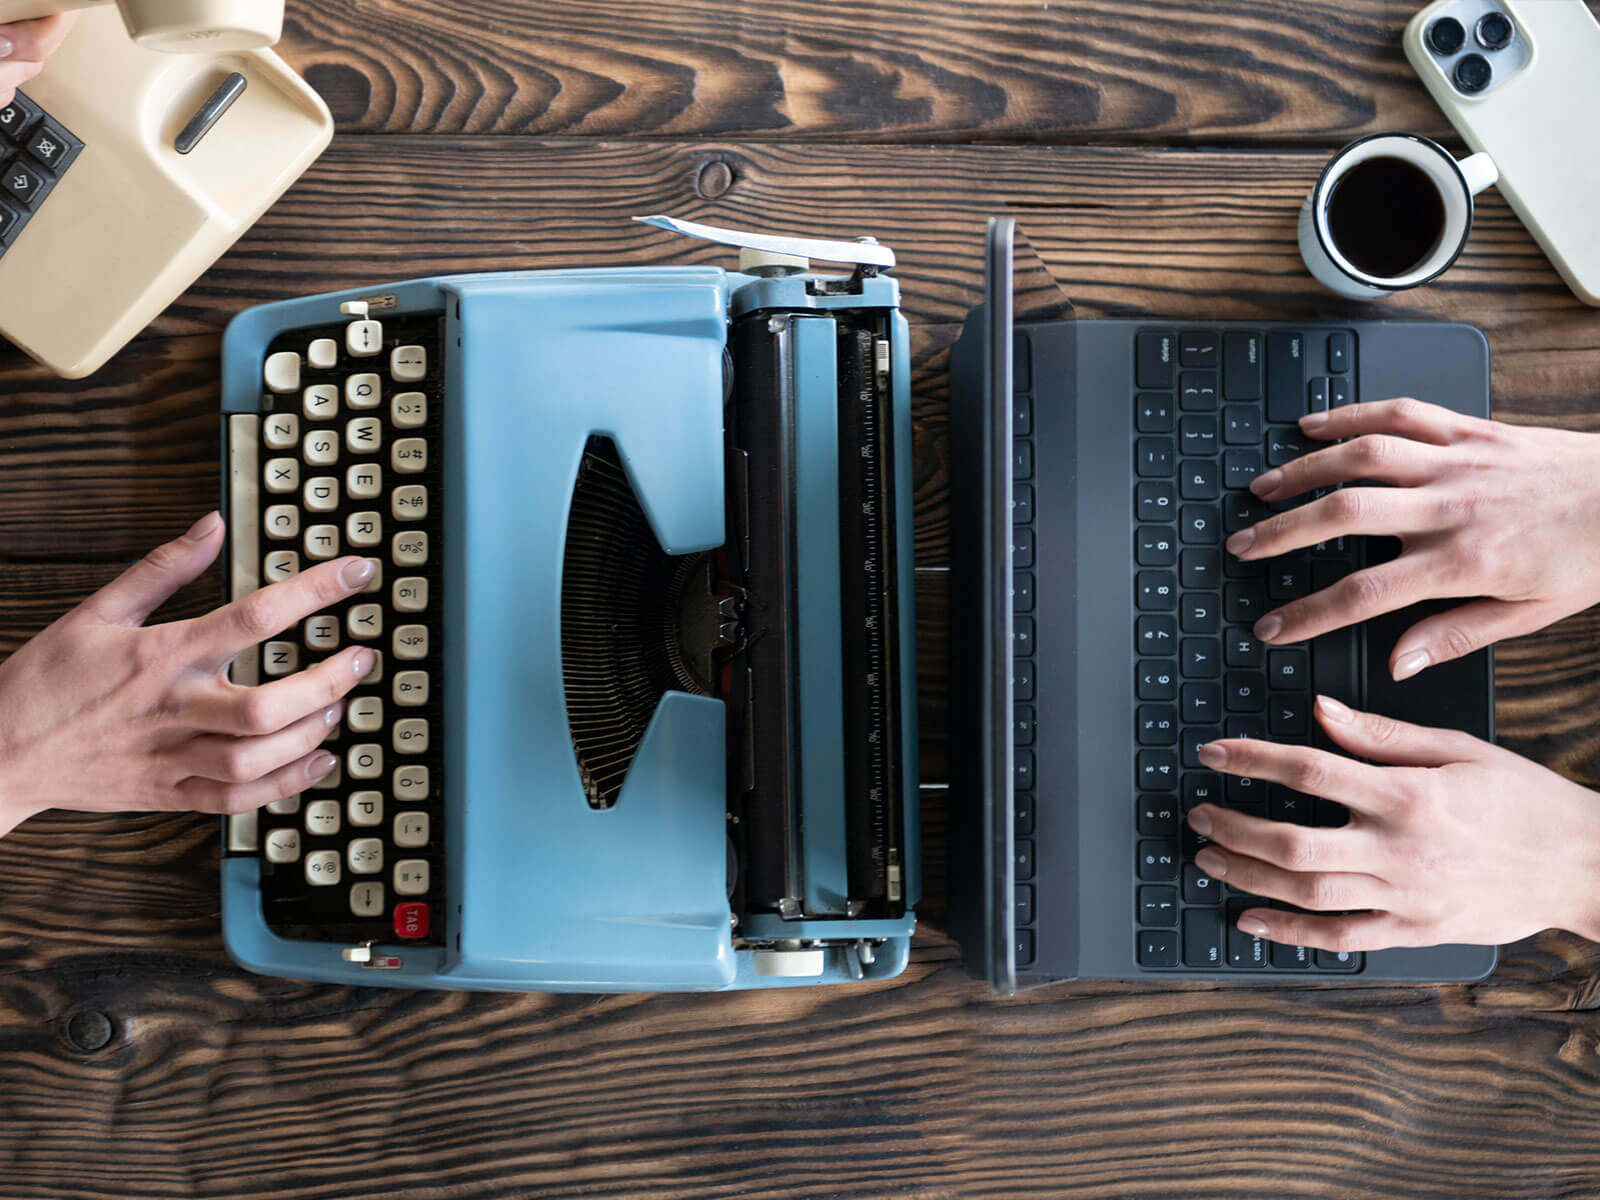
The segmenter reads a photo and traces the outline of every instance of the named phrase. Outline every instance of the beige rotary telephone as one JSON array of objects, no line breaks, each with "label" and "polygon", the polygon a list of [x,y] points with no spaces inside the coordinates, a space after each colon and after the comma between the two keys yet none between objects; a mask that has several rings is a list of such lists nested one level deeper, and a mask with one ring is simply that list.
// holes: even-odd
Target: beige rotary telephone
[{"label": "beige rotary telephone", "polygon": [[87,10],[43,69],[0,113],[0,334],[54,371],[73,379],[93,372],[188,288],[313,162],[332,138],[332,119],[319,96],[266,46],[279,37],[282,0],[31,0],[0,0],[0,24],[82,7]]}]

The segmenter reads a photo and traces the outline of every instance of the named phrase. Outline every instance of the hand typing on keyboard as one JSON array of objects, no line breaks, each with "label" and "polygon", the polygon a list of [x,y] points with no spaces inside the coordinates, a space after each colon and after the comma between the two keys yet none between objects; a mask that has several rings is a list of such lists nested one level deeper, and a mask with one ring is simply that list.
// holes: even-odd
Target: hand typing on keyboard
[{"label": "hand typing on keyboard", "polygon": [[58,47],[77,19],[78,13],[74,11],[49,17],[0,25],[0,109],[10,104],[16,88],[38,75],[46,58]]},{"label": "hand typing on keyboard", "polygon": [[[1343,406],[1299,418],[1302,431],[1313,439],[1339,443],[1295,459],[1257,477],[1250,489],[1260,500],[1279,504],[1312,494],[1320,496],[1233,534],[1225,548],[1240,559],[1259,560],[1353,535],[1392,535],[1404,546],[1397,558],[1344,576],[1331,585],[1264,614],[1253,628],[1261,642],[1296,643],[1424,600],[1461,597],[1466,603],[1417,623],[1396,641],[1388,663],[1396,681],[1508,637],[1530,633],[1600,601],[1600,435],[1520,426],[1465,416],[1410,398]],[[1349,487],[1358,480],[1395,486]]]},{"label": "hand typing on keyboard", "polygon": [[33,813],[54,807],[107,811],[143,809],[239,813],[292,795],[331,772],[337,759],[319,747],[340,718],[342,698],[373,668],[373,650],[352,646],[304,671],[255,687],[236,686],[224,674],[232,657],[362,589],[374,570],[369,559],[346,557],[320,564],[198,618],[145,627],[151,612],[210,567],[223,543],[223,521],[213,512],[177,540],[161,546],[0,664],[0,835]]},{"label": "hand typing on keyboard", "polygon": [[1536,764],[1462,732],[1422,727],[1356,711],[1322,696],[1315,705],[1316,719],[1337,745],[1372,764],[1311,748],[1252,739],[1221,739],[1200,749],[1204,765],[1231,775],[1268,781],[1347,805],[1349,824],[1332,829],[1274,821],[1206,803],[1194,808],[1187,819],[1196,833],[1213,841],[1195,855],[1196,866],[1240,892],[1293,907],[1248,906],[1237,919],[1242,932],[1273,941],[1340,953],[1445,943],[1498,944],[1554,926],[1600,940],[1600,797]]}]

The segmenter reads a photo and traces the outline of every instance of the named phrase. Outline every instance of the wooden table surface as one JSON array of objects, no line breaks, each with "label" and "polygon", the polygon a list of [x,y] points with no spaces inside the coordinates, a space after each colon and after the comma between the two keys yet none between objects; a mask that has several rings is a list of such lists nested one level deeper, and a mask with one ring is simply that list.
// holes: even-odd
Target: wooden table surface
[{"label": "wooden table surface", "polygon": [[[1408,128],[1460,145],[1402,58],[1399,35],[1418,0],[1077,0],[823,0],[805,5],[706,0],[291,0],[281,52],[325,95],[340,125],[335,144],[253,231],[113,363],[85,382],[58,381],[11,349],[0,349],[0,646],[7,653],[137,556],[217,503],[219,330],[232,314],[259,301],[445,271],[703,261],[727,256],[630,223],[632,214],[669,212],[725,224],[822,234],[871,233],[894,246],[916,346],[919,618],[927,892],[911,967],[885,985],[705,996],[488,996],[315,986],[251,976],[231,966],[218,940],[217,821],[189,816],[45,814],[0,842],[0,1197],[737,1197],[1552,1198],[1600,1196],[1600,957],[1593,944],[1552,932],[1506,948],[1498,972],[1472,986],[1231,989],[1205,984],[1061,984],[1003,1001],[963,974],[945,926],[947,346],[980,288],[984,218],[1011,213],[1082,314],[1210,319],[1409,317],[1474,321],[1489,335],[1496,414],[1508,420],[1600,429],[1600,315],[1576,303],[1498,195],[1483,196],[1469,249],[1441,281],[1377,307],[1340,302],[1311,283],[1295,250],[1295,210],[1332,147],[1371,131]],[[1503,744],[1595,785],[1600,623],[1591,613],[1499,649],[1497,715]],[[218,593],[215,575],[181,595],[169,615],[201,612]]]}]

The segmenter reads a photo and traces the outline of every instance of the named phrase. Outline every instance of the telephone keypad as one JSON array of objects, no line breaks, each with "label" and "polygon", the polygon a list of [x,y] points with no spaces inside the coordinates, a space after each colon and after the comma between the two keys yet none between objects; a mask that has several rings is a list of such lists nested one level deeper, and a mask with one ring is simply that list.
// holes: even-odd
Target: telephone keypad
[{"label": "telephone keypad", "polygon": [[9,104],[0,109],[0,257],[14,243],[34,213],[38,211],[53,188],[83,149],[83,143],[20,91]]}]

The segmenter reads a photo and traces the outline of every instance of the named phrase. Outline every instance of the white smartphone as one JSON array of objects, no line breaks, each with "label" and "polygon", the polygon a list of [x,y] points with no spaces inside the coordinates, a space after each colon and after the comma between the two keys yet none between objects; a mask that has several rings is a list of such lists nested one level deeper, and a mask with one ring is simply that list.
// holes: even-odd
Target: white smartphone
[{"label": "white smartphone", "polygon": [[1498,187],[1574,293],[1588,305],[1600,305],[1600,125],[1600,26],[1585,0],[1434,0],[1408,23],[1404,37],[1405,55],[1468,146],[1491,155],[1499,171]]}]

